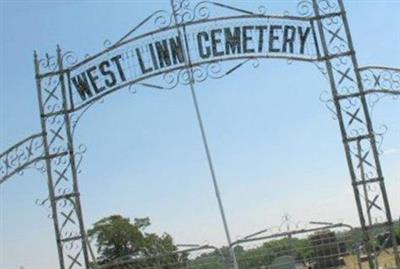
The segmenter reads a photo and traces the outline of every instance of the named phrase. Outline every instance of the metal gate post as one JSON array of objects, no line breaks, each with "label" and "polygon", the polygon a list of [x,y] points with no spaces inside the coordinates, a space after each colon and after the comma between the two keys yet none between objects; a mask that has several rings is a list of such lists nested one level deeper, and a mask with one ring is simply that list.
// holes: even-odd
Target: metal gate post
[{"label": "metal gate post", "polygon": [[[40,115],[41,125],[44,136],[44,144],[46,167],[48,180],[49,198],[51,206],[59,259],[60,269],[71,269],[80,268],[89,269],[89,262],[85,232],[80,201],[74,150],[73,146],[71,125],[65,83],[64,79],[67,71],[63,69],[63,60],[60,49],[58,46],[56,58],[46,55],[46,60],[39,60],[37,53],[34,53],[34,60]],[[45,73],[41,73],[40,67],[47,69]]]},{"label": "metal gate post", "polygon": [[[354,194],[367,253],[370,268],[374,268],[374,263],[378,264],[377,257],[371,256],[376,247],[372,240],[372,227],[384,227],[391,235],[396,266],[400,269],[400,261],[390,208],[381,167],[376,139],[363,86],[356,56],[344,7],[342,0],[313,0],[313,7],[325,61],[342,137],[347,161],[352,182]],[[366,218],[374,218],[375,224],[365,222]],[[362,193],[365,189],[368,193],[364,193],[365,205],[361,202]]]}]

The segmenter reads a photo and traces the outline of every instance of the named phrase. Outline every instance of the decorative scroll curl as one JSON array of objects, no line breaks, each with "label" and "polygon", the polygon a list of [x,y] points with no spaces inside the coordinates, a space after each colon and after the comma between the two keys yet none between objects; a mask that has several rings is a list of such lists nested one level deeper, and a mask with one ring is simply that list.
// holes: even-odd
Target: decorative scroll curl
[{"label": "decorative scroll curl", "polygon": [[340,11],[340,8],[337,0],[318,0],[318,5],[321,15],[326,14],[338,12]]},{"label": "decorative scroll curl", "polygon": [[[216,62],[198,66],[192,67],[193,79],[192,77],[193,82],[198,83],[204,82],[207,78],[216,79],[222,78],[229,75],[241,67],[248,62],[252,62],[252,67],[257,68],[260,64],[258,59],[248,59],[241,62],[226,70],[223,69],[220,62]],[[179,70],[173,77],[171,73],[167,73],[165,77],[166,82],[173,88],[180,84],[184,85],[188,85],[191,81],[190,71],[185,69],[186,70]]]},{"label": "decorative scroll curl", "polygon": [[[258,68],[261,62],[257,59],[247,59],[227,68],[222,68],[221,62],[215,62],[192,67],[192,70],[184,69],[174,70],[174,71],[163,74],[161,78],[161,81],[157,83],[143,82],[132,85],[129,90],[133,93],[136,93],[136,86],[142,86],[158,90],[171,90],[180,85],[188,85],[192,82],[196,83],[200,83],[205,81],[208,79],[219,79],[227,76],[231,74],[247,63],[250,63],[253,68]],[[192,71],[193,76],[190,75]]]},{"label": "decorative scroll curl", "polygon": [[333,101],[331,92],[324,90],[320,95],[319,100],[323,103],[324,103],[327,109],[331,112],[332,118],[332,119],[336,120],[338,119],[335,106],[334,99]]},{"label": "decorative scroll curl", "polygon": [[217,7],[225,10],[229,10],[238,13],[248,15],[254,15],[263,16],[267,14],[267,10],[266,6],[262,5],[258,6],[256,11],[251,11],[225,4],[220,3],[215,1],[210,1],[208,0],[199,2],[192,6],[190,0],[174,0],[173,3],[173,7],[177,16],[177,24],[182,23],[203,20],[209,19],[211,15],[211,8]]},{"label": "decorative scroll curl", "polygon": [[384,153],[383,144],[385,136],[388,131],[388,126],[384,124],[382,124],[375,130],[374,134],[375,132],[376,141],[378,149],[378,153],[381,155]]},{"label": "decorative scroll curl", "polygon": [[297,5],[297,13],[302,16],[307,17],[314,15],[313,4],[311,0],[301,0]]},{"label": "decorative scroll curl", "polygon": [[64,53],[63,52],[62,59],[64,68],[68,68],[78,63],[79,59],[78,55],[73,51],[68,51]]},{"label": "decorative scroll curl", "polygon": [[19,174],[23,173],[23,170],[31,165],[44,158],[43,137],[42,133],[38,133],[27,138],[19,142],[4,152],[0,154],[0,184],[15,174]]},{"label": "decorative scroll curl", "polygon": [[47,53],[46,53],[44,58],[39,59],[39,64],[41,69],[46,71],[47,72],[52,72],[56,71],[58,67],[57,63],[57,59],[56,57],[51,55]]},{"label": "decorative scroll curl", "polygon": [[[321,15],[337,12],[339,11],[339,7],[337,1],[338,0],[318,0],[318,5],[319,11]],[[312,0],[300,0],[298,4],[297,5],[297,13],[302,16],[309,17],[314,15],[313,3]]]},{"label": "decorative scroll curl", "polygon": [[180,23],[193,21],[197,20],[208,19],[210,16],[210,10],[208,5],[213,2],[205,1],[203,1],[198,3],[192,8],[189,0],[182,0],[178,1],[176,0],[174,1],[173,2],[173,7],[176,13],[177,17],[177,23]]}]

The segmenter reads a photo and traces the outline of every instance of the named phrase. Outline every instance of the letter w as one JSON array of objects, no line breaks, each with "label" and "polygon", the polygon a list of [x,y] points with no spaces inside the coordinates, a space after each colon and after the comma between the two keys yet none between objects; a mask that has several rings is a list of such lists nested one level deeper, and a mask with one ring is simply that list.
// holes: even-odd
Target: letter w
[{"label": "letter w", "polygon": [[88,81],[85,73],[81,73],[81,74],[71,78],[72,81],[80,96],[83,101],[85,101],[87,97],[92,97],[93,94],[92,93],[90,89]]}]

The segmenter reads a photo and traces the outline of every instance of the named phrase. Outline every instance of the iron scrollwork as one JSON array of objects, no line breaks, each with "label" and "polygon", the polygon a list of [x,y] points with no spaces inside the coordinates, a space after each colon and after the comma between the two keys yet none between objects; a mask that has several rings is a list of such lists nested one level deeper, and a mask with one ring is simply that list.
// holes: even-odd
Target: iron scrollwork
[{"label": "iron scrollwork", "polygon": [[163,80],[167,86],[159,86],[156,88],[163,89],[172,89],[179,85],[188,85],[192,82],[197,83],[203,82],[209,78],[214,79],[219,79],[227,76],[231,74],[244,65],[250,63],[253,68],[259,67],[260,63],[258,59],[249,59],[236,63],[227,69],[223,69],[220,62],[215,62],[192,67],[192,72],[193,76],[191,81],[190,71],[186,69],[176,70],[178,71],[169,72],[163,75]]},{"label": "iron scrollwork", "polygon": [[[24,169],[33,165],[44,158],[43,141],[43,137],[42,133],[38,133],[27,138],[21,141],[10,148],[4,152],[0,154],[0,184],[15,174],[22,174]],[[41,171],[44,167],[39,167]]]},{"label": "iron scrollwork", "polygon": [[297,13],[301,16],[307,17],[311,17],[314,13],[313,6],[313,4],[311,0],[301,0],[297,5]]},{"label": "iron scrollwork", "polygon": [[178,24],[190,22],[211,19],[211,7],[216,7],[224,10],[228,10],[232,12],[246,15],[261,16],[265,16],[267,12],[267,8],[263,5],[259,5],[256,11],[247,10],[218,2],[214,1],[201,1],[192,6],[190,0],[173,0],[173,8],[176,13],[177,17],[177,22]]},{"label": "iron scrollwork", "polygon": [[370,91],[374,90],[376,91],[380,91],[391,94],[396,95],[400,94],[400,69],[395,68],[383,67],[365,67],[361,69],[362,78],[365,90]]}]

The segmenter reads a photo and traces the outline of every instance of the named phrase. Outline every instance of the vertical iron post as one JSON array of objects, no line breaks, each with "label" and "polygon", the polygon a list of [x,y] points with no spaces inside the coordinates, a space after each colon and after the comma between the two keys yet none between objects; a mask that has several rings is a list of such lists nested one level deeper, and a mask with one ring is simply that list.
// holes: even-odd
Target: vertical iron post
[{"label": "vertical iron post", "polygon": [[[326,60],[325,62],[329,79],[331,90],[333,97],[336,111],[336,115],[339,123],[340,130],[345,152],[347,162],[349,170],[352,183],[353,189],[356,205],[358,211],[360,224],[363,231],[363,240],[366,247],[369,265],[371,269],[373,269],[373,262],[371,258],[370,251],[370,242],[369,235],[366,229],[365,220],[361,203],[359,191],[356,185],[356,177],[353,166],[349,143],[347,142],[347,138],[346,129],[341,108],[341,105],[338,98],[338,91],[336,87],[336,83],[334,75],[333,70],[332,64],[330,60]],[[323,25],[320,18],[318,18],[317,21],[318,30],[321,41],[322,48],[324,57],[327,57],[330,53],[328,49],[327,43],[324,30]],[[321,16],[319,9],[319,5],[317,0],[313,0],[313,6],[314,12],[317,17]]]},{"label": "vertical iron post", "polygon": [[[63,68],[63,57],[58,46],[56,57],[46,55],[45,59],[39,60],[35,51],[34,58],[40,117],[43,135],[44,147],[49,194],[48,198],[50,202],[58,252],[60,269],[89,269],[90,267],[85,229],[83,222],[82,212],[79,192],[71,123],[68,106],[65,82],[65,76],[68,70]],[[41,65],[46,71],[40,70]]]},{"label": "vertical iron post", "polygon": [[53,186],[53,179],[51,171],[51,156],[50,156],[48,139],[46,121],[44,110],[44,105],[42,93],[42,88],[40,74],[40,64],[38,58],[37,52],[35,50],[34,55],[35,79],[36,80],[37,94],[39,107],[40,119],[43,136],[44,151],[45,157],[47,178],[47,182],[49,193],[49,199],[51,206],[52,212],[51,216],[52,216],[55,233],[60,269],[64,269],[65,267],[63,255],[63,250],[62,245],[60,239],[59,223],[56,204],[54,191]]},{"label": "vertical iron post", "polygon": [[[375,134],[369,110],[364,91],[364,89],[357,59],[355,53],[351,55],[354,67],[358,85],[359,89],[362,94],[360,96],[363,107],[365,111],[366,123],[368,131],[371,135],[370,141],[370,145],[373,153],[373,157],[375,162],[375,167],[377,171],[378,177],[379,187],[381,191],[383,204],[390,236],[391,236],[396,267],[400,269],[400,257],[398,249],[397,241],[395,232],[393,222],[390,206],[385,184],[381,165],[379,155]],[[348,21],[343,2],[343,0],[338,0],[341,12],[343,12],[343,18],[344,28],[346,32],[346,36],[348,40],[350,48],[354,51],[354,47]],[[363,180],[363,185],[368,184]]]},{"label": "vertical iron post", "polygon": [[198,101],[196,93],[194,86],[194,77],[193,70],[188,43],[186,29],[184,25],[182,27],[182,34],[179,28],[177,17],[177,12],[174,6],[174,0],[170,0],[174,20],[176,28],[178,33],[179,39],[183,42],[185,49],[183,52],[184,57],[184,61],[187,67],[187,70],[189,74],[189,85],[192,99],[196,114],[196,116],[200,130],[210,172],[217,201],[228,245],[231,262],[231,268],[235,269],[239,269],[237,263],[236,256],[232,247],[232,242],[229,228],[220,192],[219,187],[218,181],[216,175],[208,142],[205,129],[202,118]]},{"label": "vertical iron post", "polygon": [[63,64],[63,60],[60,46],[57,46],[57,59],[59,71],[60,72],[59,76],[64,115],[65,129],[67,139],[67,143],[69,158],[72,179],[73,191],[75,198],[74,204],[76,216],[79,224],[80,236],[81,244],[85,266],[87,268],[89,268],[88,241],[86,237],[86,232],[84,224],[81,204],[79,186],[78,182],[73,140],[71,124],[67,99],[67,95],[64,77],[65,75]]}]

